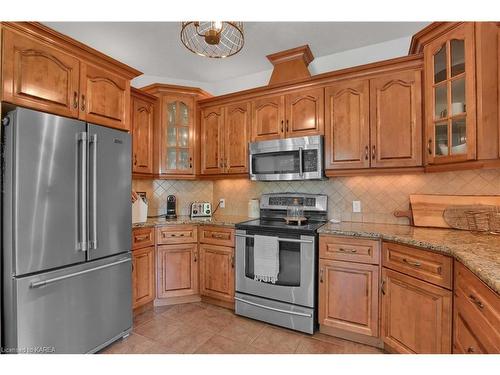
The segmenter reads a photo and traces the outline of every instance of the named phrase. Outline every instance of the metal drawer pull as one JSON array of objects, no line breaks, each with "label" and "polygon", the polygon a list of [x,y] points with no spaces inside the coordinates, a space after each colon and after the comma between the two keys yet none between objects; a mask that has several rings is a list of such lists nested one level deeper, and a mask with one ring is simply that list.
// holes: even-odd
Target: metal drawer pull
[{"label": "metal drawer pull", "polygon": [[140,236],[136,236],[135,239],[136,241],[140,241],[144,240],[149,239],[149,235],[144,235]]},{"label": "metal drawer pull", "polygon": [[37,282],[32,282],[30,286],[32,288],[37,288],[63,280],[92,272],[102,269],[108,268],[119,264],[131,261],[131,258],[125,258],[109,264],[103,265],[90,269],[77,272],[67,275],[57,277],[50,279]]},{"label": "metal drawer pull", "polygon": [[480,308],[483,309],[484,307],[484,305],[478,298],[471,294],[470,296],[469,294],[469,299]]},{"label": "metal drawer pull", "polygon": [[474,353],[475,351],[473,347],[468,347],[467,352],[468,353]]},{"label": "metal drawer pull", "polygon": [[[279,243],[280,242],[284,242],[301,243],[313,243],[313,241],[311,240],[302,240],[296,239],[282,238],[278,238]],[[237,237],[252,238],[253,240],[254,236],[252,235],[248,235],[236,234]]]},{"label": "metal drawer pull", "polygon": [[421,265],[421,263],[415,262],[410,261],[405,258],[403,258],[403,262],[408,264],[408,265],[416,267],[420,267]]},{"label": "metal drawer pull", "polygon": [[339,248],[339,251],[343,252],[347,252],[356,253],[357,251],[357,249],[351,249]]},{"label": "metal drawer pull", "polygon": [[217,234],[213,233],[212,236],[214,238],[222,239],[226,237],[222,234]]},{"label": "metal drawer pull", "polygon": [[303,313],[290,311],[272,307],[267,306],[263,305],[253,302],[242,299],[238,297],[234,297],[234,299],[247,304],[262,308],[269,310],[275,311],[292,315],[294,315],[306,317],[312,317],[312,314]]}]

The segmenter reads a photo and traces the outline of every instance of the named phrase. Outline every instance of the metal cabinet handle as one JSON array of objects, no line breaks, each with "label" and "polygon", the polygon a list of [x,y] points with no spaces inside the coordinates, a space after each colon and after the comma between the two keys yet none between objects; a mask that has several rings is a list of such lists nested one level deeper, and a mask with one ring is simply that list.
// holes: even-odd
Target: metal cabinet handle
[{"label": "metal cabinet handle", "polygon": [[475,351],[473,347],[468,347],[467,349],[467,353],[474,353]]},{"label": "metal cabinet handle", "polygon": [[78,92],[76,91],[74,91],[73,104],[73,106],[76,110],[78,107]]},{"label": "metal cabinet handle", "polygon": [[372,147],[372,160],[375,160],[375,153],[376,147],[374,144]]},{"label": "metal cabinet handle", "polygon": [[85,111],[86,107],[85,95],[83,94],[82,93],[81,109],[83,111]]},{"label": "metal cabinet handle", "polygon": [[369,158],[369,147],[367,144],[365,147],[365,160],[368,160]]},{"label": "metal cabinet handle", "polygon": [[357,249],[351,249],[339,248],[339,251],[343,252],[347,252],[356,253],[357,251]]},{"label": "metal cabinet handle", "polygon": [[195,250],[194,255],[194,262],[197,262],[197,253]]},{"label": "metal cabinet handle", "polygon": [[281,120],[281,133],[285,132],[284,131],[284,120]]},{"label": "metal cabinet handle", "polygon": [[231,267],[234,268],[235,264],[235,258],[234,253],[231,257]]},{"label": "metal cabinet handle", "polygon": [[288,134],[289,130],[289,121],[287,118],[286,123],[286,131]]},{"label": "metal cabinet handle", "polygon": [[471,294],[470,293],[469,298],[470,300],[480,308],[482,309],[484,308],[484,304],[475,296]]},{"label": "metal cabinet handle", "polygon": [[137,164],[137,154],[134,153],[134,166],[138,165]]},{"label": "metal cabinet handle", "polygon": [[382,294],[385,295],[386,293],[384,286],[385,286],[385,280],[383,279],[381,283],[381,286],[380,286]]},{"label": "metal cabinet handle", "polygon": [[429,155],[432,155],[432,139],[429,139],[428,142],[428,147],[427,147]]},{"label": "metal cabinet handle", "polygon": [[417,262],[410,261],[405,258],[403,258],[403,262],[411,266],[417,267],[421,267],[421,263]]},{"label": "metal cabinet handle", "polygon": [[323,277],[324,271],[322,267],[320,270],[320,283],[323,283]]},{"label": "metal cabinet handle", "polygon": [[149,235],[144,235],[140,236],[136,236],[134,237],[135,241],[140,241],[144,240],[149,239]]}]

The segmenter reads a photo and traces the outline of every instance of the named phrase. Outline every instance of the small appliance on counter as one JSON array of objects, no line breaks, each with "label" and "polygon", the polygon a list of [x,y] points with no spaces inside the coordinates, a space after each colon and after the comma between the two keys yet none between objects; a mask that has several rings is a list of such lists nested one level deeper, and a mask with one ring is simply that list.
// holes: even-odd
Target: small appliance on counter
[{"label": "small appliance on counter", "polygon": [[147,217],[148,209],[147,200],[144,193],[137,193],[139,194],[139,198],[132,204],[132,224],[141,223],[143,223],[147,221]]},{"label": "small appliance on counter", "polygon": [[253,198],[255,199],[250,199],[248,202],[248,217],[251,218],[259,218],[260,216],[260,212],[259,199]]},{"label": "small appliance on counter", "polygon": [[206,217],[210,217],[212,216],[211,203],[207,202],[193,202],[191,205],[191,212],[190,214],[191,218]]},{"label": "small appliance on counter", "polygon": [[177,218],[176,211],[176,199],[175,195],[168,195],[167,198],[167,207],[165,219],[175,219]]}]

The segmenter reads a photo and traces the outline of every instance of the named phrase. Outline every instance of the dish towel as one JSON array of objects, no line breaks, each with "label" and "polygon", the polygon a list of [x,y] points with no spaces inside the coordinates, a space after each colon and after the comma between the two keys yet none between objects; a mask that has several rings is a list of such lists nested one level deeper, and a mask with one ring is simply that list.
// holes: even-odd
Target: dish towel
[{"label": "dish towel", "polygon": [[254,280],[259,281],[268,282],[275,284],[278,278],[279,270],[279,245],[277,237],[268,236],[254,235]]}]

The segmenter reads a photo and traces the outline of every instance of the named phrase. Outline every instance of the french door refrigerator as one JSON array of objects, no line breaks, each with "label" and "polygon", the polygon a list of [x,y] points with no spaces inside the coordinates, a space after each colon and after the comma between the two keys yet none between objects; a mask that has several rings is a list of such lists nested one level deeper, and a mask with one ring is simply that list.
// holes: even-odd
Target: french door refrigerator
[{"label": "french door refrigerator", "polygon": [[3,232],[3,351],[26,353],[93,353],[130,332],[132,326],[131,289],[131,164],[130,134],[76,120],[16,107],[3,120],[2,228]]}]

